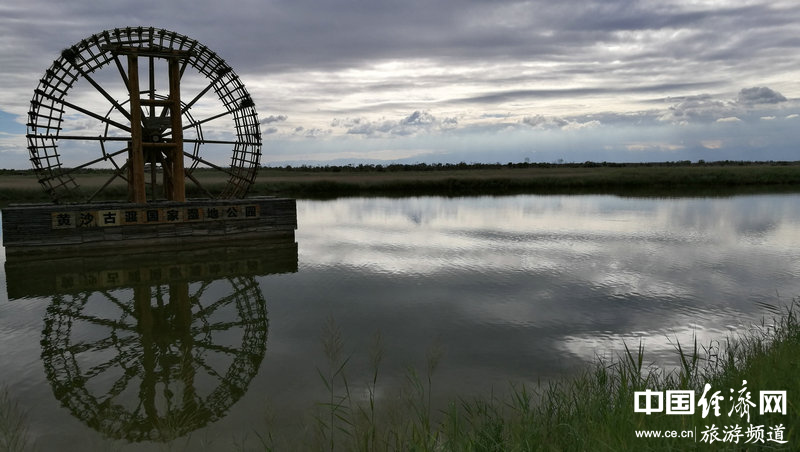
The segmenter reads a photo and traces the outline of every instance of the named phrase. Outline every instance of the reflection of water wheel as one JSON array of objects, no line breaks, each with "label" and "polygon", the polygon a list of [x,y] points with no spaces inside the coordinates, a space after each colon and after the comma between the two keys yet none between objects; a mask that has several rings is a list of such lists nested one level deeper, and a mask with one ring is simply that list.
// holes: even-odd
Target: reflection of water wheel
[{"label": "reflection of water wheel", "polygon": [[129,290],[107,291],[55,297],[47,311],[42,342],[42,357],[47,375],[56,396],[73,414],[88,425],[112,438],[133,441],[169,441],[219,419],[244,393],[258,370],[266,349],[267,325],[265,301],[257,282],[251,277],[238,277],[214,282],[196,283],[179,282],[154,287],[142,286]]},{"label": "reflection of water wheel", "polygon": [[[183,189],[184,176],[191,180],[205,196],[227,198],[244,196],[254,181],[260,158],[261,138],[258,119],[252,99],[230,66],[207,47],[183,35],[162,29],[139,27],[109,30],[96,34],[66,49],[47,71],[35,90],[29,113],[28,144],[31,161],[43,187],[55,201],[69,200],[86,201],[94,198],[118,178],[128,180],[129,192],[135,187],[150,191],[150,199],[156,199],[159,172],[162,176],[164,195],[169,199],[182,200],[172,192],[174,184]],[[103,185],[92,194],[84,194],[79,189],[79,176],[85,168],[112,168],[114,172]],[[193,173],[198,167],[211,169],[228,181],[227,186],[215,196],[200,183]],[[139,84],[139,59],[146,61],[149,71]],[[215,163],[213,155],[230,155],[229,164]],[[181,85],[194,95],[187,102],[180,98]],[[189,159],[184,169],[184,155]]]}]

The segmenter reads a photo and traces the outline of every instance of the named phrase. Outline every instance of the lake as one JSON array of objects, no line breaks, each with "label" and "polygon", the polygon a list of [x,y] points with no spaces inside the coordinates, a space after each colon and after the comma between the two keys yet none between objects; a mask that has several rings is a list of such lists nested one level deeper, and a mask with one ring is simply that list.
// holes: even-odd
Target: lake
[{"label": "lake", "polygon": [[139,251],[139,256],[74,257],[41,262],[14,262],[3,257],[5,270],[0,276],[0,385],[9,392],[5,410],[24,414],[30,442],[39,450],[215,450],[258,445],[260,434],[302,431],[300,422],[313,426],[313,410],[330,397],[321,377],[331,369],[322,343],[338,336],[349,389],[359,400],[367,400],[374,369],[371,359],[378,343],[382,354],[374,396],[379,403],[395,404],[414,373],[427,385],[428,362],[435,363],[431,380],[434,406],[440,407],[457,396],[500,394],[512,384],[529,384],[567,377],[600,357],[611,358],[628,346],[644,345],[646,361],[669,367],[676,363],[675,343],[707,345],[780,313],[800,292],[800,193],[706,198],[630,198],[604,195],[479,197],[349,198],[325,201],[299,200],[296,241],[255,243],[242,247],[217,244],[177,252]]}]

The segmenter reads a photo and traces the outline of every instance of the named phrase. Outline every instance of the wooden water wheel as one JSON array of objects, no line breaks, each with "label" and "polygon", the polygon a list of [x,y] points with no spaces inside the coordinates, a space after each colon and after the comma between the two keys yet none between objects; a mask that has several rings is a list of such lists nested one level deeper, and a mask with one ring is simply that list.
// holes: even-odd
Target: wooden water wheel
[{"label": "wooden water wheel", "polygon": [[[215,53],[195,40],[174,32],[150,27],[130,27],[103,31],[65,49],[39,82],[30,105],[27,136],[30,159],[44,189],[55,202],[89,202],[127,181],[128,202],[143,203],[160,199],[183,201],[188,183],[206,198],[239,198],[245,196],[255,179],[260,160],[261,140],[259,120],[251,97],[231,67]],[[81,187],[82,178],[93,171],[96,182],[93,187]],[[199,178],[197,169],[207,169],[211,177]],[[220,190],[201,180],[220,180]],[[182,95],[182,89],[191,95]]]}]

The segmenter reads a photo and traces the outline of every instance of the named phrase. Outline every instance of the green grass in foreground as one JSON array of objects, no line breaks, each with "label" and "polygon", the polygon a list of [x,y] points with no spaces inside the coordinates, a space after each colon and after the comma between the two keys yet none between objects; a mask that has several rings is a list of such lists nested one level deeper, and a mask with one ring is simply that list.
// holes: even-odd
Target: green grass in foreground
[{"label": "green grass in foreground", "polygon": [[[373,374],[368,378],[368,400],[356,400],[346,374],[348,359],[344,354],[340,331],[333,325],[323,338],[328,367],[318,370],[330,397],[319,403],[311,426],[307,426],[303,435],[296,435],[293,442],[272,435],[259,435],[266,450],[342,450],[342,451],[639,451],[639,450],[799,450],[800,405],[800,323],[798,322],[796,300],[787,312],[771,326],[763,322],[746,333],[703,347],[675,344],[681,367],[669,372],[651,365],[646,367],[642,346],[612,360],[600,359],[592,366],[570,379],[534,387],[512,385],[505,397],[454,399],[443,412],[431,411],[431,390],[441,354],[435,351],[428,354],[426,373],[422,374],[410,368],[407,375],[407,389],[390,407],[380,407],[375,396],[382,356],[379,340],[371,351]],[[648,414],[634,412],[635,391],[694,390],[696,413],[693,415]],[[759,414],[759,390],[785,390],[788,396],[787,414]],[[706,384],[712,385],[706,399],[717,392],[723,397],[719,418],[711,412],[703,419],[701,407],[696,407]],[[728,416],[743,387],[743,379],[755,405],[749,410],[749,421],[735,411]],[[695,438],[637,438],[636,430],[692,432]],[[752,439],[746,431],[763,425],[763,443]],[[710,441],[703,432],[716,428],[719,440]],[[740,429],[737,443],[724,432]],[[781,429],[784,445],[768,439],[780,439],[774,431]],[[297,437],[307,438],[298,445]]]}]

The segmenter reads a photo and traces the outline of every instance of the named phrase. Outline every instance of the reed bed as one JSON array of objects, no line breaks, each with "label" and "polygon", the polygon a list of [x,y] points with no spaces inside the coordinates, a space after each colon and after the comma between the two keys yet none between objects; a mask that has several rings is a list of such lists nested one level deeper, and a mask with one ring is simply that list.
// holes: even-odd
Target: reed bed
[{"label": "reed bed", "polygon": [[[372,368],[366,401],[355,396],[347,372],[348,359],[341,333],[331,321],[322,338],[328,362],[318,373],[330,397],[314,406],[313,422],[288,438],[270,434],[259,437],[265,450],[376,451],[650,451],[717,450],[798,450],[800,415],[797,396],[800,392],[800,380],[797,375],[800,352],[800,325],[797,314],[800,303],[796,299],[781,317],[755,325],[744,333],[705,345],[674,343],[679,366],[668,370],[646,361],[644,347],[625,344],[625,352],[613,358],[598,357],[595,363],[571,378],[533,385],[510,385],[505,394],[486,397],[464,397],[453,400],[442,410],[432,409],[431,396],[436,389],[435,371],[442,357],[441,350],[428,350],[425,372],[409,368],[406,375],[406,389],[385,407],[379,405],[375,397],[383,354],[379,335],[370,352]],[[714,392],[720,389],[726,403],[744,387],[753,394],[756,407],[750,411],[751,419],[726,416],[729,405],[725,405],[721,417],[703,417],[700,407],[693,415],[668,415],[663,412],[647,414],[634,411],[635,393],[641,391],[693,390],[699,399],[708,383]],[[758,414],[758,390],[786,390],[789,400],[786,414]],[[694,438],[643,438],[636,435],[637,430],[694,432]],[[762,424],[767,432],[762,441],[746,442],[745,428]],[[741,437],[736,441],[723,441],[722,430],[740,423]],[[721,432],[715,442],[701,436],[713,426]],[[779,425],[782,443],[766,440]]]},{"label": "reed bed", "polygon": [[[419,196],[423,195],[454,196],[529,194],[611,194],[638,196],[728,195],[740,193],[783,192],[800,192],[800,162],[730,162],[700,163],[678,162],[630,164],[584,162],[580,164],[525,164],[387,165],[261,168],[249,196],[279,196],[314,199],[353,196]],[[0,170],[0,203],[50,201],[37,183],[36,175],[31,170]],[[212,193],[219,191],[227,182],[227,176],[218,170],[198,169],[193,175]],[[91,193],[109,178],[110,170],[85,170],[75,176],[82,188]],[[98,200],[126,199],[126,185],[119,179],[102,192]],[[187,182],[187,197],[204,197],[206,192]]]}]

